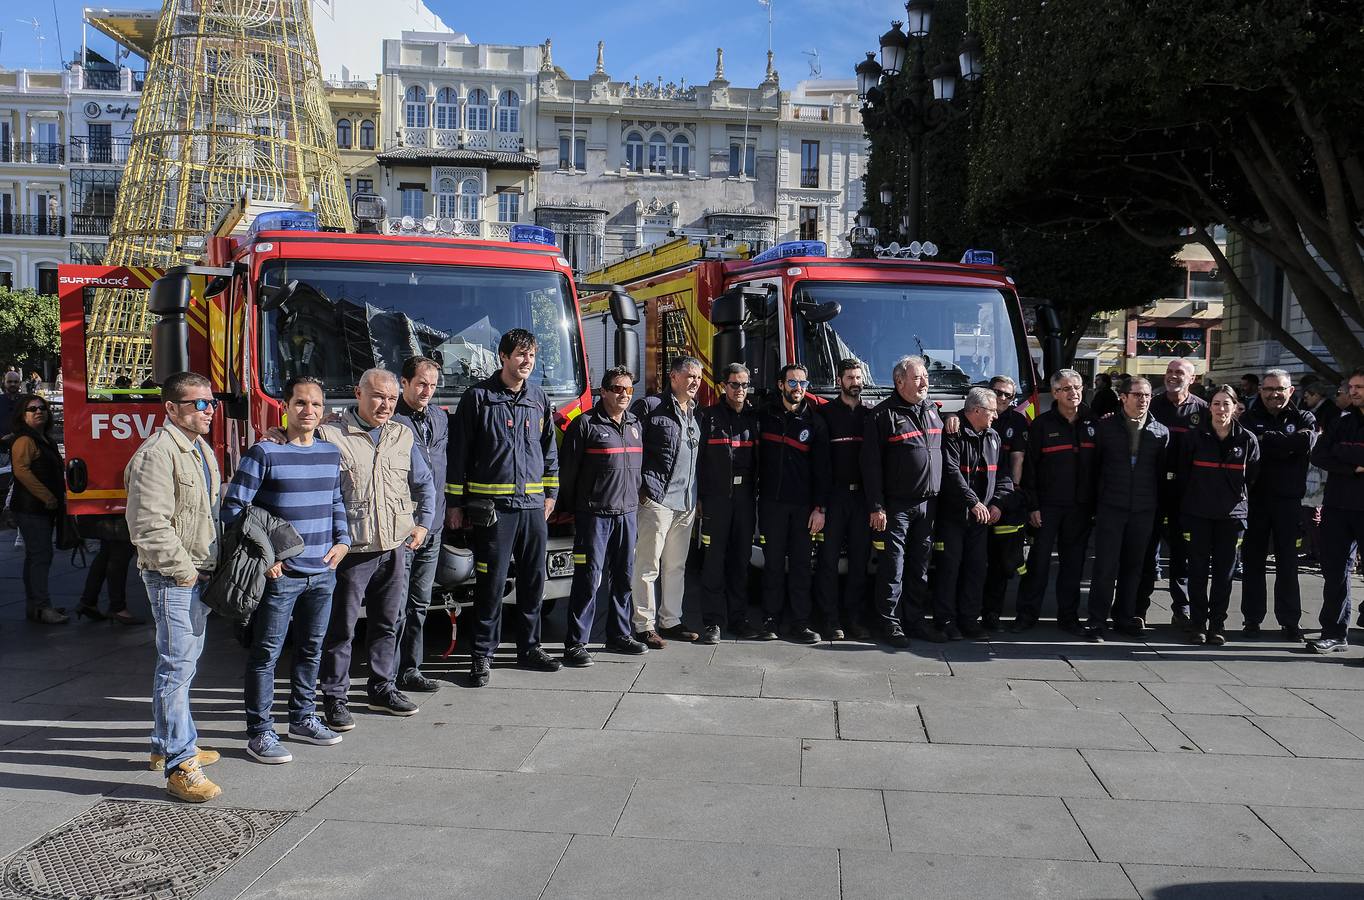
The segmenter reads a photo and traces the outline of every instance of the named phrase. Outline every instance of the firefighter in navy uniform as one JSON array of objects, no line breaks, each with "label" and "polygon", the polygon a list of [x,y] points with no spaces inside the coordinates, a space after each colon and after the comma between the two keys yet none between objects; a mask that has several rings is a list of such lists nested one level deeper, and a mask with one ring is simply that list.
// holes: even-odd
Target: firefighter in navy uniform
[{"label": "firefighter in navy uniform", "polygon": [[909,647],[906,626],[926,639],[943,643],[948,637],[930,621],[923,621],[931,605],[927,579],[937,498],[942,482],[942,442],[943,422],[934,404],[928,400],[928,371],[922,357],[906,356],[897,361],[892,373],[895,391],[868,413],[862,452],[862,470],[869,507],[874,549],[878,554],[876,596],[878,617],[886,642],[894,647]]},{"label": "firefighter in navy uniform", "polygon": [[1002,439],[991,427],[997,415],[997,397],[992,389],[974,388],[967,395],[961,417],[961,427],[943,441],[942,490],[938,498],[934,549],[938,551],[933,597],[935,625],[951,640],[984,638],[986,631],[979,623],[991,526],[1002,520],[1013,493],[1013,483],[1007,471],[1000,464]]},{"label": "firefighter in navy uniform", "polygon": [[1347,634],[1351,607],[1350,585],[1356,552],[1364,540],[1364,367],[1351,372],[1346,387],[1351,407],[1336,417],[1319,438],[1311,456],[1311,462],[1328,473],[1319,532],[1321,569],[1324,581],[1320,616],[1321,636],[1308,643],[1308,648],[1318,653],[1340,652],[1348,648]]},{"label": "firefighter in navy uniform", "polygon": [[754,495],[757,471],[758,415],[748,400],[751,387],[749,370],[741,363],[731,363],[723,374],[722,399],[702,412],[700,419],[700,455],[697,478],[704,555],[702,576],[703,627],[699,643],[717,644],[723,624],[736,638],[749,639],[758,635],[748,620],[748,575],[756,515]]},{"label": "firefighter in navy uniform", "polygon": [[558,457],[550,404],[544,390],[527,382],[535,366],[537,343],[532,332],[512,328],[499,341],[500,371],[467,391],[459,403],[451,428],[447,474],[447,527],[453,531],[469,524],[473,531],[476,578],[474,601],[475,618],[470,677],[474,687],[486,685],[490,676],[491,659],[500,642],[503,588],[512,558],[517,559],[516,610],[521,623],[517,659],[520,666],[550,673],[561,667],[539,647],[540,617],[544,586],[548,517],[552,514],[558,490]]},{"label": "firefighter in navy uniform", "polygon": [[1025,455],[1021,494],[1030,525],[1035,529],[1026,572],[1020,584],[1016,619],[1009,629],[1016,634],[1032,629],[1040,618],[1050,570],[1050,559],[1054,547],[1060,564],[1056,583],[1057,621],[1060,628],[1078,636],[1084,633],[1080,617],[1081,582],[1094,515],[1095,497],[1094,479],[1097,419],[1082,402],[1083,378],[1075,369],[1061,369],[1052,375],[1050,381],[1055,404],[1031,423]]},{"label": "firefighter in navy uniform", "polygon": [[[867,573],[871,544],[869,514],[861,471],[861,450],[869,408],[861,400],[864,375],[862,362],[852,358],[842,360],[838,367],[839,398],[818,408],[830,435],[831,486],[823,533],[817,535],[816,596],[831,640],[865,640],[869,635],[863,621],[868,612]],[[839,591],[839,562],[845,548],[847,553],[847,577],[844,591]]]},{"label": "firefighter in navy uniform", "polygon": [[567,666],[584,667],[594,663],[585,645],[591,641],[599,591],[611,603],[606,612],[606,649],[629,654],[647,653],[647,647],[633,638],[631,619],[633,608],[631,588],[643,451],[639,420],[629,412],[634,374],[624,367],[614,367],[603,374],[601,398],[592,409],[576,418],[567,430],[560,455],[561,488],[559,501],[575,516],[574,574],[569,603],[568,623],[563,662]]},{"label": "firefighter in navy uniform", "polygon": [[[1003,518],[991,525],[988,544],[988,566],[983,587],[981,624],[986,630],[995,631],[1001,628],[1000,620],[1009,583],[1015,575],[1025,575],[1025,511],[1021,503],[1008,503]],[[989,388],[996,398],[997,417],[992,427],[1001,440],[998,464],[1002,472],[1008,475],[1015,490],[1021,482],[1029,425],[1028,417],[1014,405],[1017,395],[1016,382],[1008,376],[998,375],[991,379]]]},{"label": "firefighter in navy uniform", "polygon": [[776,398],[760,412],[759,491],[759,533],[764,555],[763,590],[764,621],[758,640],[776,640],[784,607],[792,640],[808,644],[819,643],[820,635],[810,628],[812,535],[823,530],[829,485],[828,437],[824,422],[806,399],[807,370],[799,364],[789,364],[782,369]]},{"label": "firefighter in navy uniform", "polygon": [[1316,421],[1311,412],[1300,409],[1290,402],[1294,392],[1290,375],[1282,369],[1270,369],[1260,381],[1260,402],[1243,414],[1239,423],[1258,438],[1261,472],[1250,491],[1247,528],[1241,554],[1243,567],[1241,608],[1244,619],[1243,636],[1256,637],[1267,611],[1267,595],[1265,558],[1272,545],[1275,561],[1274,615],[1285,640],[1301,641],[1301,604],[1298,571],[1302,499],[1305,495],[1310,453],[1316,441]]},{"label": "firefighter in navy uniform", "polygon": [[1219,646],[1225,643],[1224,631],[1238,549],[1246,527],[1249,486],[1255,482],[1259,467],[1259,446],[1254,435],[1233,418],[1239,398],[1231,385],[1218,386],[1209,399],[1209,411],[1191,414],[1189,430],[1179,439],[1175,483],[1181,496],[1183,513],[1181,524],[1189,550],[1189,588],[1191,631],[1195,643]]},{"label": "firefighter in navy uniform", "polygon": [[[1187,593],[1187,551],[1180,522],[1181,501],[1172,481],[1166,481],[1161,492],[1155,525],[1142,571],[1136,601],[1134,626],[1143,630],[1152,593],[1155,587],[1160,543],[1163,539],[1169,552],[1168,572],[1172,624],[1183,627],[1189,624],[1189,601]],[[1178,459],[1180,439],[1190,428],[1190,418],[1196,414],[1206,417],[1207,402],[1189,392],[1196,373],[1193,364],[1183,358],[1170,361],[1164,376],[1164,390],[1153,397],[1149,411],[1151,416],[1170,432],[1170,460]]]}]

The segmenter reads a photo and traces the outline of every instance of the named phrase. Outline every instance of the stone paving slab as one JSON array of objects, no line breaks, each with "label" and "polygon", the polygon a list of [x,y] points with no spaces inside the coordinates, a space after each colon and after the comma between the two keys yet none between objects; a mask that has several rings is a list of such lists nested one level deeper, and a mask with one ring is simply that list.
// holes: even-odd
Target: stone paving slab
[{"label": "stone paving slab", "polygon": [[[619,693],[629,690],[644,667],[644,663],[612,661],[612,654],[598,653],[594,665],[586,668],[563,669],[548,678],[544,673],[519,668],[514,665],[494,668],[488,687],[518,689],[590,691]],[[461,688],[467,685],[467,666],[462,666],[448,676],[451,682]],[[550,649],[551,655],[558,656]]]},{"label": "stone paving slab", "polygon": [[838,737],[844,740],[926,742],[927,738],[917,704],[898,701],[839,701],[835,704],[837,711]]},{"label": "stone paving slab", "polygon": [[1133,659],[1096,659],[1068,658],[1069,663],[1085,682],[1129,682],[1158,681],[1162,680],[1155,670],[1143,662]]},{"label": "stone paving slab", "polygon": [[0,667],[0,703],[9,703],[27,698],[34,694],[60,684],[77,676],[74,672],[62,670],[35,670],[22,668]]},{"label": "stone paving slab", "polygon": [[577,774],[649,780],[662,777],[693,780],[761,784],[799,784],[801,769],[801,743],[798,739],[715,735],[667,734],[610,730],[595,732],[551,729],[519,769],[523,772]]},{"label": "stone paving slab", "polygon": [[829,701],[712,697],[677,694],[628,694],[622,698],[607,724],[607,728],[633,731],[698,733],[780,737],[836,738],[835,705]]},{"label": "stone paving slab", "polygon": [[881,793],[871,790],[683,782],[658,779],[638,788],[629,800],[614,833],[624,837],[648,837],[739,844],[747,843],[857,849],[890,849],[890,843]]},{"label": "stone paving slab", "polygon": [[1252,809],[1266,824],[1317,872],[1364,875],[1364,810],[1331,810],[1257,806]]},{"label": "stone paving slab", "polygon": [[1353,690],[1364,688],[1364,670],[1345,663],[1360,654],[1358,648],[1352,648],[1350,654],[1333,654],[1324,656],[1302,652],[1291,660],[1279,659],[1248,662],[1224,662],[1221,666],[1246,684],[1292,688],[1339,688]]},{"label": "stone paving slab", "polygon": [[1188,653],[1183,654],[1186,658],[1180,658],[1181,654],[1174,650],[1161,654],[1156,658],[1144,660],[1143,664],[1152,669],[1160,680],[1170,683],[1197,684],[1243,684],[1241,680],[1214,661],[1202,661],[1187,658]]},{"label": "stone paving slab", "polygon": [[1289,756],[1293,755],[1280,743],[1243,717],[1224,715],[1171,714],[1166,717],[1204,753],[1268,756]]},{"label": "stone paving slab", "polygon": [[1166,715],[1157,713],[1134,713],[1128,712],[1121,714],[1142,736],[1150,744],[1153,749],[1159,752],[1202,752],[1197,744],[1170,722]]},{"label": "stone paving slab", "polygon": [[1099,797],[1109,796],[1078,752],[1072,750],[838,741],[806,741],[800,783],[812,786],[853,787],[894,790],[1038,796]]},{"label": "stone paving slab", "polygon": [[967,794],[885,791],[885,803],[893,850],[989,857],[1015,857],[1095,861],[1095,856],[1062,800],[1058,798],[989,796]]},{"label": "stone paving slab", "polygon": [[1249,715],[1251,711],[1215,684],[1205,683],[1143,683],[1143,687],[1173,713],[1223,715]]},{"label": "stone paving slab", "polygon": [[[542,689],[493,689],[488,688],[453,690],[447,688],[437,694],[439,706],[433,706],[423,711],[446,721],[473,724],[535,726],[558,728],[600,729],[605,725],[622,694],[611,692]],[[552,675],[540,674],[551,681],[572,674],[563,672]],[[360,709],[355,709],[357,722],[361,721]]]},{"label": "stone paving slab", "polygon": [[880,854],[861,851],[841,851],[842,900],[884,900],[891,897],[909,900],[983,900],[987,898],[1033,898],[1051,900],[1122,900],[1139,897],[1120,866],[1093,862],[1043,861],[894,852]]},{"label": "stone paving slab", "polygon": [[1359,689],[1342,690],[1338,689],[1295,689],[1290,692],[1331,717],[1342,719],[1364,719],[1364,682]]},{"label": "stone paving slab", "polygon": [[1008,685],[1010,690],[1025,709],[1050,709],[1073,711],[1078,707],[1056,690],[1052,683],[1038,680],[1009,680]]},{"label": "stone paving slab", "polygon": [[423,824],[516,831],[610,834],[634,786],[634,779],[400,767],[363,767],[309,810],[326,819],[419,825]]},{"label": "stone paving slab", "polygon": [[840,900],[839,852],[832,849],[761,845],[756,843],[726,844],[654,839],[574,835],[542,896],[543,900],[638,900],[646,895],[650,900],[695,900],[699,897],[731,897],[755,900],[786,900],[797,897],[812,900]]},{"label": "stone paving slab", "polygon": [[21,800],[0,800],[0,857],[4,857],[23,848],[50,830],[77,816],[93,805],[93,801],[67,799],[44,802]]},{"label": "stone paving slab", "polygon": [[[441,713],[426,704],[421,715],[402,721],[368,721],[357,718],[358,728],[344,734],[342,743],[324,749],[328,761],[363,764],[513,771],[518,769],[549,729],[543,727],[475,724],[446,721],[438,717]],[[282,721],[277,729],[286,745],[292,750],[301,744],[284,736],[285,727]]]},{"label": "stone paving slab", "polygon": [[737,666],[703,665],[688,663],[673,665],[648,663],[630,688],[631,693],[669,693],[714,696],[753,697],[759,696],[765,670],[758,666]]},{"label": "stone paving slab", "polygon": [[1155,697],[1140,684],[1121,681],[1086,681],[1080,682],[1058,682],[1050,683],[1053,688],[1078,708],[1083,710],[1122,713],[1162,713],[1167,710]]},{"label": "stone paving slab", "polygon": [[365,900],[380,897],[480,897],[519,900],[540,895],[570,839],[564,835],[329,820],[321,823],[287,855],[287,864],[272,866],[243,895],[254,898],[326,897]]},{"label": "stone paving slab", "polygon": [[921,708],[929,740],[935,743],[1029,747],[1092,748],[1147,750],[1149,746],[1129,723],[1119,715],[1078,710],[1002,710],[925,705]]},{"label": "stone paving slab", "polygon": [[[265,766],[240,753],[228,754],[206,771],[207,775],[224,790],[222,795],[214,804],[252,809],[301,811],[312,808],[362,768],[353,764],[328,761],[324,752],[331,748],[310,746],[290,746],[295,761],[285,765]],[[140,800],[168,800],[163,773],[155,772],[133,784],[123,785],[109,794],[114,798]]]},{"label": "stone paving slab", "polygon": [[1318,875],[1298,872],[1242,871],[1222,869],[1128,864],[1123,867],[1145,900],[1274,900],[1358,900],[1364,888],[1364,882],[1350,876]]},{"label": "stone paving slab", "polygon": [[1223,690],[1257,716],[1322,718],[1326,715],[1323,711],[1286,688],[1279,687],[1224,685]]},{"label": "stone paving slab", "polygon": [[1013,709],[1021,708],[1019,697],[1010,688],[1010,683],[1003,679],[958,676],[914,675],[894,673],[890,677],[893,693],[897,700],[918,703],[935,703],[950,704],[962,707],[991,707]]},{"label": "stone paving slab", "polygon": [[794,668],[767,669],[762,686],[762,697],[832,700],[888,700],[892,698],[889,672],[862,673]]},{"label": "stone paving slab", "polygon": [[1153,863],[1249,869],[1306,870],[1307,866],[1283,841],[1246,807],[1222,804],[1166,803],[1120,800],[1073,799],[1066,801],[1071,813],[1101,861],[1128,863]]},{"label": "stone paving slab", "polygon": [[1364,782],[1359,777],[1360,765],[1357,761],[1199,754],[1147,753],[1104,750],[1085,750],[1082,754],[1114,798],[1352,809],[1364,809]]},{"label": "stone paving slab", "polygon": [[1262,730],[1288,749],[1294,756],[1342,759],[1364,759],[1364,740],[1332,721],[1325,719],[1294,719],[1263,717],[1256,717],[1250,720]]},{"label": "stone paving slab", "polygon": [[1010,656],[992,656],[984,659],[966,659],[950,662],[953,674],[964,677],[1053,681],[1064,681],[1079,680],[1079,673],[1066,661],[1061,659],[1029,658]]}]

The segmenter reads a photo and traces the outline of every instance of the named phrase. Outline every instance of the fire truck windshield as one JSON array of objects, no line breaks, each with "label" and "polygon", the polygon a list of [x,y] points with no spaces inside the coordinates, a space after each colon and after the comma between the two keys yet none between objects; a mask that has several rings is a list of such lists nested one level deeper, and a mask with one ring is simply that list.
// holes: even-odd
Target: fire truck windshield
[{"label": "fire truck windshield", "polygon": [[837,391],[837,363],[852,356],[864,362],[867,390],[892,389],[891,372],[896,361],[904,355],[922,355],[927,359],[931,394],[962,398],[972,386],[987,386],[992,375],[1009,375],[1021,388],[1025,386],[1017,342],[1003,294],[994,289],[911,284],[803,282],[795,287],[794,308],[837,301],[842,311],[826,323],[812,324],[796,313],[797,340],[803,344],[803,362],[808,366],[811,389],[823,393]]},{"label": "fire truck windshield", "polygon": [[361,374],[373,366],[399,372],[406,357],[427,355],[439,361],[443,372],[436,402],[455,401],[468,388],[499,371],[498,340],[508,329],[523,328],[534,333],[539,343],[533,381],[555,397],[580,395],[585,385],[577,322],[569,284],[562,275],[552,272],[454,266],[280,259],[267,265],[260,280],[263,290],[299,283],[278,308],[262,310],[260,317],[261,384],[266,392],[278,396],[289,377],[308,374],[322,380],[329,399],[351,399]]}]

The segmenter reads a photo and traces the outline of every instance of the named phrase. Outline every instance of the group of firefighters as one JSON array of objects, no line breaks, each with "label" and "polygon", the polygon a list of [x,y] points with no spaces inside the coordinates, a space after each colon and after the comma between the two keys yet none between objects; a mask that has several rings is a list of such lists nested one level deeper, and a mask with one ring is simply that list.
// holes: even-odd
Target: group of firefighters
[{"label": "group of firefighters", "polygon": [[[1067,368],[1049,378],[1054,404],[1030,423],[1015,407],[1017,384],[1006,375],[968,391],[959,414],[940,415],[923,358],[905,355],[892,367],[893,390],[873,407],[862,402],[865,366],[854,358],[838,363],[838,398],[813,400],[805,367],[786,364],[757,406],[751,371],[736,363],[715,374],[723,398],[699,410],[703,364],[690,356],[672,361],[666,391],[632,402],[636,374],[620,366],[603,373],[597,405],[573,418],[559,446],[551,401],[535,382],[535,335],[517,328],[499,339],[500,369],[465,393],[453,413],[433,404],[441,369],[434,360],[414,356],[400,374],[368,370],[344,416],[323,418],[324,386],[312,377],[294,377],[285,387],[286,425],[249,450],[230,485],[223,485],[206,436],[217,407],[206,378],[183,372],[162,385],[168,423],[139,449],[125,472],[129,526],[158,628],[152,766],[165,768],[172,795],[200,802],[220,792],[201,772],[218,754],[198,748],[187,697],[203,642],[204,597],[222,593],[259,602],[247,631],[248,754],[266,764],[292,759],[275,734],[269,687],[287,630],[295,633],[288,736],[330,746],[356,725],[348,709],[351,647],[362,606],[367,617],[368,707],[402,717],[419,711],[405,691],[431,692],[440,685],[422,673],[421,635],[446,532],[471,531],[475,574],[470,683],[486,685],[499,644],[506,582],[514,576],[517,665],[542,672],[589,665],[599,603],[607,650],[640,655],[675,640],[716,643],[725,628],[738,639],[820,641],[815,618],[833,640],[879,638],[892,647],[981,637],[998,629],[1010,578],[1022,574],[1011,632],[1026,632],[1038,623],[1055,550],[1057,624],[1091,641],[1144,631],[1160,542],[1168,546],[1173,616],[1199,644],[1222,645],[1237,556],[1244,540],[1243,636],[1255,637],[1266,614],[1265,555],[1275,547],[1275,617],[1286,639],[1301,640],[1296,544],[1309,461],[1329,474],[1318,542],[1325,581],[1317,653],[1346,648],[1352,554],[1364,535],[1364,369],[1349,378],[1350,408],[1320,424],[1295,402],[1288,374],[1271,369],[1239,415],[1237,391],[1223,384],[1204,401],[1189,394],[1192,366],[1172,362],[1158,396],[1144,376],[1126,379],[1117,411],[1097,418],[1083,402],[1083,378]],[[573,576],[562,660],[548,655],[539,641],[550,521],[574,523]],[[704,549],[699,633],[683,624],[685,568],[696,532]],[[761,619],[750,620],[748,574],[755,532],[763,556]],[[1094,563],[1086,607],[1079,589],[1092,535]],[[867,576],[875,553],[874,592]]]}]

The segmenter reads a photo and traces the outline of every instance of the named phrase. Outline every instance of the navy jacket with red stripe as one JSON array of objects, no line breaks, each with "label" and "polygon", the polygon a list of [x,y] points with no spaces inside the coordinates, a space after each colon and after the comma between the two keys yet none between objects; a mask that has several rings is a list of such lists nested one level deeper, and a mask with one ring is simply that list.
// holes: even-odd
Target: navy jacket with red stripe
[{"label": "navy jacket with red stripe", "polygon": [[1201,415],[1202,422],[1186,431],[1179,442],[1179,464],[1176,471],[1183,515],[1208,519],[1246,518],[1248,511],[1248,493],[1258,474],[1260,457],[1258,441],[1252,433],[1233,419],[1226,439],[1220,438],[1213,429],[1209,415]]},{"label": "navy jacket with red stripe", "polygon": [[1322,506],[1355,511],[1364,511],[1364,474],[1357,473],[1356,468],[1364,465],[1364,414],[1357,409],[1351,409],[1330,420],[1331,424],[1322,434],[1311,454],[1311,463],[1329,472]]},{"label": "navy jacket with red stripe", "polygon": [[916,504],[938,495],[942,484],[942,437],[943,423],[934,404],[925,399],[916,404],[908,404],[896,391],[872,409],[867,417],[862,452],[862,469],[868,502],[872,510],[883,510],[889,501]]},{"label": "navy jacket with red stripe", "polygon": [[865,435],[865,426],[870,408],[860,402],[852,408],[840,398],[820,406],[817,414],[823,417],[829,434],[832,490],[833,495],[861,494],[864,490],[864,479],[862,474],[861,453]]},{"label": "navy jacket with red stripe", "polygon": [[760,441],[759,456],[759,494],[762,501],[789,503],[794,505],[823,508],[827,506],[829,490],[829,454],[828,433],[823,419],[809,402],[804,402],[794,411],[787,411],[779,397],[764,406],[759,418]]},{"label": "navy jacket with red stripe", "polygon": [[962,416],[961,429],[956,434],[947,436],[943,443],[943,473],[942,490],[938,504],[938,516],[963,518],[976,503],[1000,507],[1005,513],[1012,509],[1013,484],[1007,466],[1000,464],[1002,437],[991,428],[977,433]]},{"label": "navy jacket with red stripe", "polygon": [[1024,460],[1022,492],[1024,504],[1029,512],[1045,508],[1093,507],[1094,503],[1094,481],[1097,421],[1088,407],[1081,403],[1074,423],[1067,420],[1055,406],[1043,413],[1030,425]]},{"label": "navy jacket with red stripe", "polygon": [[736,488],[750,493],[754,487],[757,471],[759,433],[757,412],[747,403],[737,413],[726,401],[722,400],[702,411],[700,419],[700,454],[698,464],[698,494],[701,498],[732,497]]},{"label": "navy jacket with red stripe", "polygon": [[642,475],[643,448],[640,421],[627,409],[619,425],[596,406],[574,419],[567,430],[560,453],[560,497],[567,510],[598,515],[620,515],[634,512],[638,506]]}]

